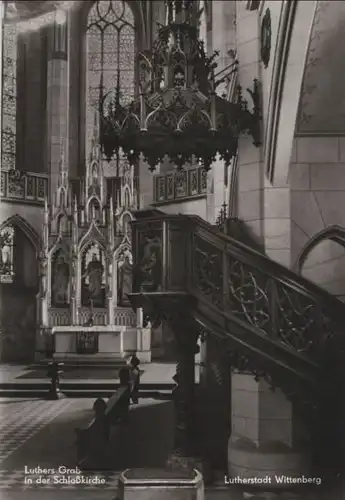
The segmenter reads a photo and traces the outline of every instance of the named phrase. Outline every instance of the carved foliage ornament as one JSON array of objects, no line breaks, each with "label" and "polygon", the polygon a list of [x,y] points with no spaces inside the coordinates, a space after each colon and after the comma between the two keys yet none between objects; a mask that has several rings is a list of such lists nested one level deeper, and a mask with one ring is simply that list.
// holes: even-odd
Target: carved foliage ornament
[{"label": "carved foliage ornament", "polygon": [[[115,100],[107,106],[104,99],[100,101],[101,117],[101,128],[100,141],[108,162],[121,148],[130,164],[136,164],[142,155],[152,172],[166,156],[180,169],[187,163],[192,162],[194,157],[208,170],[218,155],[229,165],[237,150],[238,137],[242,133],[248,133],[253,137],[255,146],[260,145],[260,135],[258,131],[259,114],[258,83],[254,81],[254,89],[249,93],[253,100],[253,112],[249,111],[247,102],[239,96],[231,103],[216,95],[216,89],[223,80],[216,72],[218,52],[208,57],[202,42],[198,38],[197,22],[199,14],[194,11],[196,2],[176,2],[176,11],[172,10],[169,15],[168,25],[159,26],[157,40],[150,55],[142,52],[139,56],[140,97],[127,106]],[[121,90],[118,86],[114,95],[121,94]],[[176,20],[171,20],[176,13]]]},{"label": "carved foliage ornament", "polygon": [[270,60],[271,48],[271,18],[270,9],[267,8],[264,16],[262,21],[261,30],[261,58],[265,68],[267,68]]}]

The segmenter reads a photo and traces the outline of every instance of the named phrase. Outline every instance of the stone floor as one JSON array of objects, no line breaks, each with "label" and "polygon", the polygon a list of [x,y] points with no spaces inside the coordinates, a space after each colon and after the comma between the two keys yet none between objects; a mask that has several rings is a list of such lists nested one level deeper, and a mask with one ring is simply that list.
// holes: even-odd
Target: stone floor
[{"label": "stone floor", "polygon": [[[105,484],[80,486],[61,484],[52,484],[51,474],[41,476],[48,481],[43,484],[35,484],[39,474],[25,473],[25,466],[29,469],[37,467],[55,469],[61,466],[72,468],[76,466],[75,428],[82,426],[92,418],[92,409],[93,399],[65,399],[58,401],[50,401],[35,399],[0,398],[0,500],[62,500],[66,498],[93,500],[114,500],[119,472],[126,468],[137,467],[162,467],[172,446],[173,432],[173,410],[171,401],[165,401],[149,399],[142,400],[139,405],[131,407],[129,427],[118,434],[117,439],[119,453],[115,461],[114,472],[102,475]],[[217,486],[206,489],[206,500],[276,500],[345,500],[344,490],[337,488],[333,491],[321,487],[311,492],[300,489],[293,493],[251,492],[238,490],[236,487],[223,485],[221,477]],[[170,382],[175,370],[175,364],[153,363],[145,366],[144,380],[148,383],[161,382]],[[0,366],[0,381],[10,381],[28,368],[24,366],[8,366]],[[94,477],[96,473],[88,473],[86,477]],[[135,453],[130,452],[135,448]]]},{"label": "stone floor", "polygon": [[[176,363],[162,363],[154,362],[149,364],[142,364],[141,367],[143,371],[141,378],[141,383],[153,384],[157,382],[164,383],[171,383],[173,382],[172,378],[176,371]],[[31,371],[27,365],[18,365],[2,364],[0,367],[0,383],[16,381],[19,376]],[[196,365],[195,370],[196,382],[199,382],[199,365]],[[35,381],[35,379],[21,379],[20,383],[31,383]],[[42,369],[42,378],[45,378],[45,371]],[[98,378],[97,382],[102,382],[102,380]],[[106,383],[110,380],[105,379]],[[83,379],[87,382],[89,379]]]},{"label": "stone floor", "polygon": [[[88,472],[84,477],[90,478],[96,475],[104,480],[104,484],[79,486],[62,484],[54,485],[53,472],[41,475],[27,470],[37,467],[44,469],[74,468],[76,464],[75,441],[74,429],[83,425],[91,419],[93,399],[65,399],[57,401],[14,399],[2,399],[0,403],[0,500],[58,500],[66,498],[93,500],[114,499],[119,472],[125,468],[138,467],[162,467],[172,446],[173,410],[171,401],[142,400],[139,405],[131,407],[129,428],[121,431],[117,437],[119,454],[114,472],[104,474]],[[234,487],[222,485],[220,480],[219,485],[206,490],[206,500],[270,500],[274,498],[281,500],[344,500],[340,494],[329,496],[327,492],[316,492],[310,493],[299,491],[295,493],[282,493],[274,495],[270,492],[254,493],[240,491]],[[40,476],[45,484],[35,484]],[[131,451],[135,446],[135,454]]]},{"label": "stone floor", "polygon": [[[92,399],[65,399],[57,401],[48,401],[33,399],[0,398],[0,500],[13,500],[17,499],[31,500],[67,498],[83,498],[97,500],[114,498],[119,474],[124,468],[163,467],[173,444],[173,409],[171,401],[142,400],[138,406],[132,406],[130,412],[130,422],[127,429],[122,429],[116,439],[119,451],[114,472],[109,473],[89,472],[82,475],[87,479],[98,477],[104,484],[79,486],[68,484],[56,484],[54,477],[76,477],[73,473],[63,474],[64,470],[58,468],[72,469],[76,467],[75,428],[85,425],[92,417]],[[206,497],[213,500],[229,498],[228,491],[212,491]],[[54,469],[49,472],[33,470],[38,467],[45,469]]]}]

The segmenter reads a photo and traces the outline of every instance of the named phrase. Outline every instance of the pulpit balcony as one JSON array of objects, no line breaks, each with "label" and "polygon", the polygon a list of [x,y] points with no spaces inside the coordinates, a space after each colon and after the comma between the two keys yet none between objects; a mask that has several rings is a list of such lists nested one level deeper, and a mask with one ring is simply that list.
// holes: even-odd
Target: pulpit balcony
[{"label": "pulpit balcony", "polygon": [[134,260],[134,274],[133,293],[147,296],[173,294],[185,291],[191,281],[190,270],[190,255],[191,249],[190,232],[184,227],[187,223],[178,215],[167,215],[155,210],[152,217],[142,219],[138,217],[131,223],[132,229]]}]

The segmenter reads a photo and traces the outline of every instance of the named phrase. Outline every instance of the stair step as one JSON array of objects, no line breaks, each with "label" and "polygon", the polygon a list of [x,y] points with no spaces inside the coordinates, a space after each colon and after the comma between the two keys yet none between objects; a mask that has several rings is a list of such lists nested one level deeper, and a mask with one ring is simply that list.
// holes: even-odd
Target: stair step
[{"label": "stair step", "polygon": [[[89,381],[85,382],[71,381],[69,382],[60,382],[60,389],[63,390],[116,390],[120,387],[120,383],[108,382],[95,382]],[[29,383],[18,382],[0,383],[0,390],[48,390],[49,386],[49,380],[46,382],[27,382]],[[163,383],[144,383],[140,385],[140,391],[155,390],[167,390],[171,391],[175,386],[175,384]]]},{"label": "stair step", "polygon": [[[48,395],[48,390],[43,391],[35,389],[11,389],[9,390],[0,390],[0,397],[5,398],[20,398],[25,397],[46,399]],[[71,398],[95,398],[100,397],[107,398],[113,395],[113,390],[96,390],[92,389],[88,390],[73,389],[71,390],[66,390],[62,391],[65,396]],[[149,398],[153,398],[165,400],[170,400],[172,397],[171,391],[159,391],[152,389],[153,390],[139,391],[139,398],[145,399]]]},{"label": "stair step", "polygon": [[[118,369],[127,366],[127,362],[116,362],[118,363],[111,362],[107,362],[109,361],[103,362],[98,360],[94,362],[82,362],[78,363],[70,361],[71,362],[65,361],[58,361],[63,363],[64,367],[63,368],[64,370],[69,369],[67,370],[78,369],[96,369],[101,370]],[[43,369],[41,370],[47,369],[48,366],[52,361],[47,362],[37,363],[29,365],[27,369],[30,370],[38,370]]]}]

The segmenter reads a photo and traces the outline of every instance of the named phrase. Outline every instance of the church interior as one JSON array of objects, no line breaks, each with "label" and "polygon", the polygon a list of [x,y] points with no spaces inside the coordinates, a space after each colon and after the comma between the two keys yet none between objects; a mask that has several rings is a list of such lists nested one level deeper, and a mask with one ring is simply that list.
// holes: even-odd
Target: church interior
[{"label": "church interior", "polygon": [[345,343],[343,331],[345,303],[345,111],[342,37],[345,21],[345,2],[320,0],[56,0],[1,2],[0,281],[0,497],[6,500],[70,497],[117,500],[177,500],[343,499],[345,446]]}]

